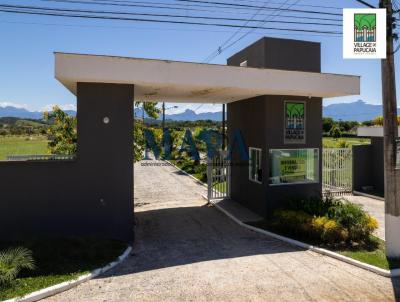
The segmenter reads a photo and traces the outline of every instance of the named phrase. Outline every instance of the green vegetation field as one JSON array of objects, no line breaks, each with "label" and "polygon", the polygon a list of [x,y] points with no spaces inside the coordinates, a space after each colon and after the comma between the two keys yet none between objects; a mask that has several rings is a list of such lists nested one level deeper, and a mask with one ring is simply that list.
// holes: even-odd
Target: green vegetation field
[{"label": "green vegetation field", "polygon": [[349,148],[353,145],[366,144],[371,144],[370,139],[366,138],[350,137],[335,138],[329,137],[323,137],[323,147],[326,148]]},{"label": "green vegetation field", "polygon": [[44,136],[9,136],[1,137],[0,135],[0,160],[6,160],[8,155],[17,155],[48,154],[47,145],[47,138]]}]

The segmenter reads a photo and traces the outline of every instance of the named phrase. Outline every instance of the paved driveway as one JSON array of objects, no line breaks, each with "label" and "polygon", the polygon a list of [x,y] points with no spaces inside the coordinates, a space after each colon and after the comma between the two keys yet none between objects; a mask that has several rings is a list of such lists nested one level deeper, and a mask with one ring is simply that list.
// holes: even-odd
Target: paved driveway
[{"label": "paved driveway", "polygon": [[137,228],[134,253],[128,260],[108,274],[79,286],[69,291],[48,299],[48,301],[252,301],[395,301],[395,293],[394,288],[399,288],[398,281],[385,278],[313,252],[298,249],[282,242],[240,227],[216,209],[207,206],[201,196],[205,189],[177,171],[172,166],[145,166],[135,165],[135,193]]}]

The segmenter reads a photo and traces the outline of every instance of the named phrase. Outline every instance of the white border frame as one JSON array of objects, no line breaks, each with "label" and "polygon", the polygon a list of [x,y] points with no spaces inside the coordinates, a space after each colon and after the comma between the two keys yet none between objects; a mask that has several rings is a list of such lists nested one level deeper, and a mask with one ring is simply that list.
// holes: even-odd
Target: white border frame
[{"label": "white border frame", "polygon": [[[315,184],[320,183],[320,149],[318,148],[289,148],[283,149],[273,148],[268,150],[269,173],[268,178],[268,185],[271,186],[285,186],[296,185]],[[317,150],[317,159],[316,157],[318,168],[317,178],[318,177],[317,181],[304,182],[303,180],[302,182],[284,183],[274,184],[270,183],[270,178],[271,178],[270,174],[272,170],[271,168],[270,155],[272,150],[290,151],[295,150],[305,150],[303,149],[308,149]]]},{"label": "white border frame", "polygon": [[249,181],[256,182],[254,183],[262,184],[262,180],[261,182],[256,179],[252,179],[251,176],[251,170],[250,172],[251,164],[251,152],[252,150],[259,151],[261,153],[259,158],[261,170],[263,170],[262,167],[262,149],[260,148],[253,147],[249,147],[249,156],[248,173],[248,177]]}]

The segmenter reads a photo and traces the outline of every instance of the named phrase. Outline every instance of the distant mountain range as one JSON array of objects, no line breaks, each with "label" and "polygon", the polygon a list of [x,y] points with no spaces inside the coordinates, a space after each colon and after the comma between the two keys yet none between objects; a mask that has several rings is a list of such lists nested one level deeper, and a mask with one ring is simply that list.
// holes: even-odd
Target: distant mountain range
[{"label": "distant mountain range", "polygon": [[[222,119],[222,112],[214,112],[196,113],[195,111],[188,109],[184,110],[186,111],[180,113],[174,114],[166,114],[165,117],[166,120],[183,121],[209,120],[217,121],[221,121]],[[142,117],[142,109],[140,108],[135,108],[135,116],[138,117]],[[162,117],[160,114],[159,121],[160,119],[161,121]],[[149,117],[145,113],[145,118]]]},{"label": "distant mountain range", "polygon": [[[341,103],[328,105],[323,107],[323,117],[330,117],[336,120],[342,119],[343,120],[349,120],[362,121],[371,120],[378,116],[382,115],[382,105],[375,105],[369,104],[359,99],[358,101],[349,103]],[[173,114],[166,114],[166,119],[169,120],[184,121],[207,120],[220,121],[222,120],[222,116],[221,112],[211,112],[197,113],[187,108],[184,112]],[[0,117],[14,117],[32,119],[40,119],[43,117],[43,113],[38,111],[30,111],[26,109],[8,106],[6,107],[0,107]],[[142,108],[135,108],[135,116],[140,117],[142,116]],[[77,112],[70,110],[65,111],[70,115],[75,116]],[[144,118],[148,118],[146,114]],[[158,120],[161,120],[161,115]],[[399,109],[399,115],[400,113],[400,107]]]},{"label": "distant mountain range", "polygon": [[[43,112],[37,111],[30,111],[24,108],[18,108],[11,106],[7,106],[5,107],[0,107],[0,117],[15,117],[23,119],[42,119],[43,117]],[[76,112],[72,110],[66,110],[65,112],[70,115],[75,116]]]},{"label": "distant mountain range", "polygon": [[[328,105],[323,107],[323,117],[330,117],[336,120],[342,119],[343,120],[349,120],[362,122],[363,121],[371,120],[378,116],[382,116],[382,105],[378,105],[368,104],[361,100],[357,100],[359,101],[348,103],[341,103]],[[400,107],[398,111],[400,115]]]}]

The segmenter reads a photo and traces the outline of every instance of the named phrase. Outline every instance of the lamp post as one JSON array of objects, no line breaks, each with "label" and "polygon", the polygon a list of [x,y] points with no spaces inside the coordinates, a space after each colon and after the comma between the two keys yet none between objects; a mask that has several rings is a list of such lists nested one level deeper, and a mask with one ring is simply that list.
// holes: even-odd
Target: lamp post
[{"label": "lamp post", "polygon": [[162,125],[163,135],[165,131],[165,111],[170,109],[174,109],[178,108],[178,106],[174,106],[167,108],[165,108],[165,102],[163,102],[162,105]]}]

